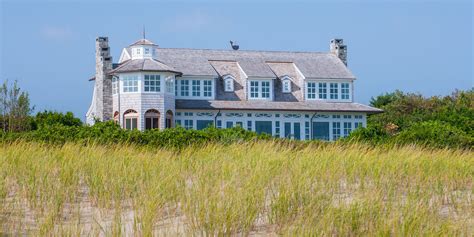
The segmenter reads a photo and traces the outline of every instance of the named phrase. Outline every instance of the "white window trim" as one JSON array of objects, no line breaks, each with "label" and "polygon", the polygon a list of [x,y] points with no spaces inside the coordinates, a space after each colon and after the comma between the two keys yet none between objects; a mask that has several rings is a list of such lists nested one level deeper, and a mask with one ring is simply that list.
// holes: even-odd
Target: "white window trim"
[{"label": "white window trim", "polygon": [[[160,74],[150,73],[146,73],[141,75],[143,79],[143,87],[142,89],[143,93],[147,93],[145,94],[152,93],[159,93],[163,92],[163,85],[162,80],[163,76]],[[160,80],[159,79],[160,87],[159,85],[160,90],[158,91],[145,91],[145,77],[146,75],[150,75],[159,76]]]},{"label": "white window trim", "polygon": [[[254,79],[250,79],[252,80],[248,80],[248,100],[273,100],[273,81],[271,78],[270,80],[266,79],[258,79],[260,80]],[[269,82],[269,97],[267,98],[263,98],[262,95],[263,91],[262,90],[262,82]],[[258,97],[251,97],[251,82],[258,82]]]},{"label": "white window trim", "polygon": [[[185,77],[187,78],[183,78],[175,79],[175,83],[179,83],[177,87],[177,92],[176,99],[183,99],[202,100],[211,100],[215,98],[215,93],[216,95],[215,88],[215,79],[211,78],[203,78]],[[193,96],[192,93],[192,81],[194,80],[200,80],[200,96]],[[211,81],[211,96],[204,96],[204,82],[202,82],[206,80]],[[188,96],[181,96],[181,82],[184,80],[188,80],[189,82],[187,87],[188,89]]]},{"label": "white window trim", "polygon": [[[318,80],[315,79],[311,80],[306,80],[304,85],[305,87],[305,92],[304,90],[305,96],[305,100],[314,101],[318,101],[339,102],[353,102],[353,81],[351,80],[344,80],[340,79],[330,80]],[[337,86],[338,92],[337,94],[338,98],[336,99],[331,99],[330,94],[330,83],[337,83],[338,87]],[[309,98],[308,95],[308,83],[316,83],[316,94],[315,98]],[[319,96],[319,83],[326,83],[326,99],[320,99]],[[348,83],[349,85],[349,94],[348,99],[342,99],[342,83]]]},{"label": "white window trim", "polygon": [[[138,93],[142,93],[143,89],[142,88],[142,75],[138,74],[122,74],[124,75],[120,75],[119,85],[120,93],[129,94]],[[124,80],[125,78],[123,77],[133,77],[131,76],[136,76],[137,78],[137,91],[133,92],[127,91],[129,92],[125,92]]]},{"label": "white window trim", "polygon": [[[235,78],[231,75],[226,75],[223,77],[224,85],[224,91],[227,92],[234,92],[234,88]],[[227,88],[227,84],[230,83],[230,89]]]},{"label": "white window trim", "polygon": [[[282,80],[282,93],[291,93],[292,91],[292,83],[293,85],[291,77],[287,76],[283,76],[285,77],[282,77],[281,82]],[[287,91],[286,89],[287,89],[285,85],[285,83],[289,83],[289,87]]]}]

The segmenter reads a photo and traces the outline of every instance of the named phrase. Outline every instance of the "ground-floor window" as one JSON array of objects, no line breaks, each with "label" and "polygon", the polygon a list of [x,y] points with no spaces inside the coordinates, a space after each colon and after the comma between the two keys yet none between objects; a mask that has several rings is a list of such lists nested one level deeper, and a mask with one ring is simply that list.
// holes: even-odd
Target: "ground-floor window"
[{"label": "ground-floor window", "polygon": [[329,137],[329,122],[313,122],[313,126],[312,131],[313,135],[312,139],[325,140],[330,140]]},{"label": "ground-floor window", "polygon": [[356,129],[360,127],[364,127],[363,126],[362,122],[355,122],[354,125],[355,125],[354,128]]},{"label": "ground-floor window", "polygon": [[125,129],[130,130],[137,129],[138,127],[138,113],[134,110],[127,110],[124,114],[124,125]]},{"label": "ground-floor window", "polygon": [[193,127],[193,120],[184,120],[184,128],[188,129],[192,129]]},{"label": "ground-floor window", "polygon": [[148,110],[145,114],[145,129],[157,129],[159,126],[159,112],[156,110]]},{"label": "ground-floor window", "polygon": [[333,122],[333,140],[336,140],[340,138],[341,134],[341,129],[340,131],[341,125],[340,127],[340,122]]},{"label": "ground-floor window", "polygon": [[272,135],[272,122],[270,121],[255,121],[255,131],[259,134],[265,133],[271,135]]},{"label": "ground-floor window", "polygon": [[344,122],[344,135],[345,137],[349,135],[352,130],[352,123],[350,122]]},{"label": "ground-floor window", "polygon": [[277,137],[280,137],[280,121],[275,121],[275,135],[273,136]]},{"label": "ground-floor window", "polygon": [[218,128],[222,128],[222,120],[217,120],[216,123],[216,127]]},{"label": "ground-floor window", "polygon": [[198,120],[196,121],[197,129],[197,130],[201,130],[206,128],[212,126],[213,122],[213,120]]}]

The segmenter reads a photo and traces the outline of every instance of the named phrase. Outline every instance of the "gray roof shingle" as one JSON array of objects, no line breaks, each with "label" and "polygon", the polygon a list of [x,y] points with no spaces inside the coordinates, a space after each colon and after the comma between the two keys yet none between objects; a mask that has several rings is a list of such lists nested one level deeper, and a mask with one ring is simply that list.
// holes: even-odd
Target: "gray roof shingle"
[{"label": "gray roof shingle", "polygon": [[231,110],[266,110],[289,111],[301,111],[324,112],[365,112],[371,114],[384,112],[382,110],[358,103],[336,102],[309,101],[293,102],[260,101],[233,101],[211,100],[176,100],[176,109],[216,110],[220,109]]},{"label": "gray roof shingle", "polygon": [[180,74],[180,72],[169,66],[159,61],[152,59],[135,59],[133,60],[129,60],[123,63],[120,66],[108,72],[111,74],[118,73],[130,72],[141,71],[157,71],[172,72]]},{"label": "gray roof shingle", "polygon": [[226,50],[194,49],[164,48],[157,48],[158,59],[162,62],[172,67],[186,75],[211,76],[217,76],[217,74],[208,61],[237,61],[245,73],[250,77],[260,77],[273,78],[276,76],[266,62],[291,62],[295,64],[306,78],[337,79],[355,79],[355,77],[337,56],[331,53],[305,52],[267,51]]}]

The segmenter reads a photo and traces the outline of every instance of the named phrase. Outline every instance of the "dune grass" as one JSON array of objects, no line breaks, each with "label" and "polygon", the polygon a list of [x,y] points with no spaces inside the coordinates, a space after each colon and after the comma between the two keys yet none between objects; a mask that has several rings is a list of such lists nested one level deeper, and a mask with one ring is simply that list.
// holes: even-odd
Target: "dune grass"
[{"label": "dune grass", "polygon": [[473,235],[474,217],[473,197],[474,157],[472,150],[429,149],[412,146],[392,148],[374,148],[363,145],[319,144],[300,146],[267,141],[226,145],[210,144],[203,147],[191,147],[181,150],[154,149],[129,145],[87,145],[69,144],[54,146],[28,142],[0,144],[0,234],[63,235],[138,235],[149,236],[172,235],[226,235],[241,234],[350,236],[367,235],[397,236],[416,235]]}]

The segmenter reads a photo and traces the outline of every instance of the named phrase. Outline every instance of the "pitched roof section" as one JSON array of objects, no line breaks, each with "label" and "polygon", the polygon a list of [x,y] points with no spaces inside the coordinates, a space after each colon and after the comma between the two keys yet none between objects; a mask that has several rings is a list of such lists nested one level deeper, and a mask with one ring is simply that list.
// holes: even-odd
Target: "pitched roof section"
[{"label": "pitched roof section", "polygon": [[331,102],[314,101],[308,102],[286,102],[264,101],[236,101],[202,100],[176,100],[176,109],[216,110],[220,109],[233,110],[268,110],[291,111],[300,111],[323,112],[363,112],[371,114],[384,112],[382,110],[365,105],[357,103]]},{"label": "pitched roof section", "polygon": [[[245,75],[241,69],[238,62],[233,61],[209,61],[213,68],[220,78],[216,82],[216,100],[246,100],[246,91],[247,85]],[[233,83],[234,83],[234,90],[231,92],[226,92],[224,89],[224,83],[222,77],[226,75],[231,75],[235,79]]]},{"label": "pitched roof section", "polygon": [[118,67],[108,72],[112,74],[117,73],[132,72],[145,71],[154,71],[171,72],[180,74],[180,72],[169,66],[157,60],[153,59],[136,59],[132,60],[129,60],[123,63]]},{"label": "pitched roof section", "polygon": [[[265,62],[269,67],[278,78],[275,82],[275,86],[274,95],[275,101],[303,101],[304,99],[303,87],[304,83],[304,78],[292,62]],[[288,76],[292,78],[291,89],[291,93],[283,93],[282,90],[283,85],[281,80],[284,76]]]},{"label": "pitched roof section", "polygon": [[147,39],[141,39],[139,40],[129,46],[145,45],[147,45],[158,46],[155,44],[151,41]]},{"label": "pitched roof section", "polygon": [[355,79],[354,76],[337,56],[331,53],[303,52],[269,51],[222,50],[192,49],[162,48],[157,48],[157,56],[160,61],[172,67],[186,75],[211,76],[218,76],[216,72],[209,62],[209,60],[218,61],[236,61],[247,75],[249,77],[274,78],[275,74],[265,62],[290,62],[294,63],[306,78],[337,79]]}]

